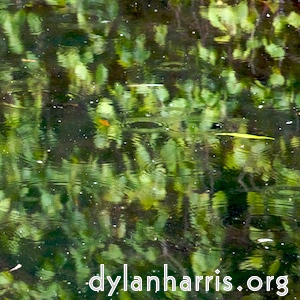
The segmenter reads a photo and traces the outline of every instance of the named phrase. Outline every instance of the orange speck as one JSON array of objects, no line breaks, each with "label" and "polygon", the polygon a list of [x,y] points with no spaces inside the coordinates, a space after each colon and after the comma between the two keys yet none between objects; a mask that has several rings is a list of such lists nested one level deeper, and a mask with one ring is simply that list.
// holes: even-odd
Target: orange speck
[{"label": "orange speck", "polygon": [[101,124],[107,127],[111,126],[108,121],[109,120],[104,119],[100,119],[99,122]]}]

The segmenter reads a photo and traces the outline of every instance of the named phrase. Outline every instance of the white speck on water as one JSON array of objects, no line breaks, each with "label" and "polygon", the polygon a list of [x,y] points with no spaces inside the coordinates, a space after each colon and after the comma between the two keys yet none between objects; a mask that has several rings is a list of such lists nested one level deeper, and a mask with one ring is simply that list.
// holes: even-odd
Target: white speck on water
[{"label": "white speck on water", "polygon": [[269,238],[260,238],[257,240],[259,243],[272,242],[273,242],[273,240]]}]

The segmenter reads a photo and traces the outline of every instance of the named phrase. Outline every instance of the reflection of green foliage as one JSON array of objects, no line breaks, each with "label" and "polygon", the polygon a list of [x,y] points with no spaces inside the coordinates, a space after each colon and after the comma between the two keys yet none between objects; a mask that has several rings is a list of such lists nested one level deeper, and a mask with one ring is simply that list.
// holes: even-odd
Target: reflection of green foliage
[{"label": "reflection of green foliage", "polygon": [[[196,12],[189,1],[167,1],[166,20],[148,22],[139,20],[144,8],[127,6],[127,1],[25,1],[25,7],[10,9],[9,3],[1,2],[1,45],[2,63],[0,69],[1,104],[0,159],[0,247],[4,270],[0,274],[0,292],[3,297],[27,299],[80,299],[83,294],[88,298],[94,298],[86,283],[101,263],[106,263],[107,271],[114,275],[120,274],[120,264],[128,263],[137,274],[145,274],[167,262],[173,274],[213,275],[217,268],[225,272],[264,272],[270,275],[287,274],[297,275],[297,262],[285,259],[285,252],[297,257],[299,240],[297,219],[299,215],[299,162],[289,154],[299,155],[299,137],[291,130],[286,135],[249,124],[243,111],[251,107],[257,114],[266,107],[285,108],[300,104],[298,88],[298,70],[285,68],[282,60],[298,60],[297,50],[288,48],[299,28],[299,14],[295,12],[277,12],[278,4],[265,3],[271,18],[267,26],[261,22],[262,8],[256,3],[241,1],[235,5],[213,1]],[[226,249],[237,246],[229,243],[232,228],[236,229],[248,253],[238,253],[233,259],[226,257]],[[232,203],[236,193],[245,197],[245,211],[236,217]],[[188,299],[190,294],[163,292],[159,298]],[[6,270],[19,262],[25,264],[20,277]],[[141,299],[133,293],[120,291],[119,299]],[[125,19],[119,18],[118,12],[129,8],[133,9]],[[178,28],[168,20],[169,14],[174,14]],[[213,296],[221,298],[221,293],[213,290]],[[281,231],[286,233],[283,246]],[[216,124],[225,128],[214,130]],[[267,57],[267,64],[260,57]]]},{"label": "reflection of green foliage", "polygon": [[141,35],[136,38],[134,43],[131,42],[131,38],[130,34],[126,33],[120,32],[120,39],[124,39],[124,42],[120,43],[118,42],[116,45],[116,52],[119,56],[119,61],[120,65],[126,68],[132,66],[132,64],[136,64],[141,65],[145,62],[146,59],[148,59],[150,54],[149,51],[145,50],[145,36]]},{"label": "reflection of green foliage", "polygon": [[18,54],[22,54],[24,48],[21,40],[20,39],[20,29],[22,26],[24,22],[25,16],[24,12],[20,11],[15,14],[14,15],[4,11],[1,11],[1,17],[2,21],[1,23],[3,27],[4,31],[7,36],[9,40],[9,44],[10,48],[14,53]]}]

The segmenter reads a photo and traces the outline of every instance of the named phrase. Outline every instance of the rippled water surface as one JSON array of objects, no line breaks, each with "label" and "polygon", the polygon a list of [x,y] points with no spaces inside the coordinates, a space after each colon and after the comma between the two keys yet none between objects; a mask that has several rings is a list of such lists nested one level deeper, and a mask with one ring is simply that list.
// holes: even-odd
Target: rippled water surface
[{"label": "rippled water surface", "polygon": [[0,1],[0,238],[0,295],[5,299],[276,299],[296,299],[300,297],[299,278],[300,166],[299,109],[300,105],[299,78],[300,8],[298,2],[242,1],[231,2],[194,0],[188,1],[46,1]]}]

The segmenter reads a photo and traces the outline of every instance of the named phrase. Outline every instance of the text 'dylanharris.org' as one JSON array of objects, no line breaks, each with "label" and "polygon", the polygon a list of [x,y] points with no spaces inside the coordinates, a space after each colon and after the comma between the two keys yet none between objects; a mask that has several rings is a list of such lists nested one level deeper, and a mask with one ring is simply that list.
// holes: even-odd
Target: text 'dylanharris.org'
[{"label": "text 'dylanharris.org'", "polygon": [[229,276],[220,277],[220,270],[215,270],[216,276],[196,276],[192,277],[183,275],[181,280],[176,280],[174,276],[168,275],[168,264],[164,264],[163,276],[159,278],[158,276],[147,276],[144,278],[137,276],[128,275],[128,264],[123,264],[123,276],[118,276],[114,279],[110,276],[105,276],[105,265],[100,263],[100,273],[90,278],[88,284],[91,289],[96,292],[102,292],[111,297],[122,285],[123,290],[127,292],[130,288],[133,292],[146,291],[153,291],[158,292],[161,290],[166,291],[170,290],[175,291],[179,289],[186,292],[193,291],[199,291],[205,289],[206,293],[210,291],[210,289],[217,291],[231,291],[235,289],[241,292],[245,288],[246,288],[254,292],[260,291],[263,287],[267,292],[272,290],[271,285],[275,282],[277,290],[276,294],[279,296],[286,296],[288,293],[288,276],[279,276],[275,278],[274,276],[266,276],[262,278],[258,276],[251,276],[247,281],[244,286],[233,287],[231,282],[232,278]]}]

